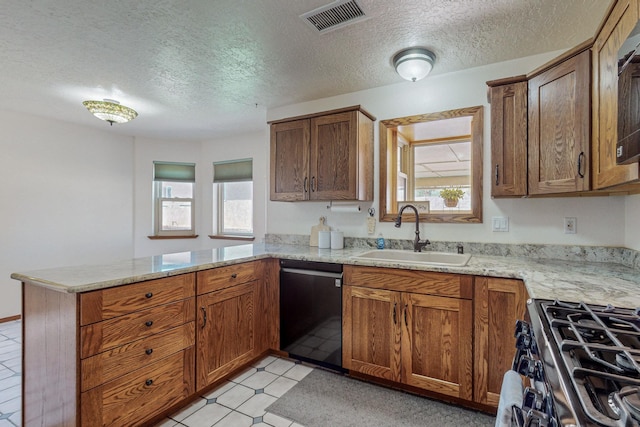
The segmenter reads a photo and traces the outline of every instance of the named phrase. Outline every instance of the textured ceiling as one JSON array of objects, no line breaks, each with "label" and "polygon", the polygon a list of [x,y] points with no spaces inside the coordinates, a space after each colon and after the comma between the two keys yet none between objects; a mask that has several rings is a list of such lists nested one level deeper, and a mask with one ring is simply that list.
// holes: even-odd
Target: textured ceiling
[{"label": "textured ceiling", "polygon": [[370,19],[320,35],[298,17],[330,2],[326,0],[27,0],[4,2],[0,14],[0,108],[40,115],[103,129],[109,125],[92,117],[80,103],[86,99],[114,98],[138,111],[140,116],[128,124],[114,125],[111,131],[128,135],[177,139],[206,139],[259,128],[264,125],[266,109],[365,89],[404,82],[393,70],[390,58],[403,47],[424,46],[437,54],[433,75],[571,47],[593,36],[610,2],[602,0],[357,0]]}]

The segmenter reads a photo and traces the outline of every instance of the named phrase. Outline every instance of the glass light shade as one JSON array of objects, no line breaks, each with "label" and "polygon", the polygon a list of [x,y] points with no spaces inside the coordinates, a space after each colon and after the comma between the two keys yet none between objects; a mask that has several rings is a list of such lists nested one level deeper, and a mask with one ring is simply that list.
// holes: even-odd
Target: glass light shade
[{"label": "glass light shade", "polygon": [[404,79],[415,82],[424,78],[429,74],[435,61],[435,54],[427,49],[419,48],[410,48],[401,51],[393,57],[393,63],[397,73]]},{"label": "glass light shade", "polygon": [[119,103],[119,102],[111,100],[97,101],[93,100],[83,101],[83,105],[95,116],[100,119],[108,122],[112,125],[114,123],[125,123],[132,120],[137,117],[138,113],[134,110]]}]

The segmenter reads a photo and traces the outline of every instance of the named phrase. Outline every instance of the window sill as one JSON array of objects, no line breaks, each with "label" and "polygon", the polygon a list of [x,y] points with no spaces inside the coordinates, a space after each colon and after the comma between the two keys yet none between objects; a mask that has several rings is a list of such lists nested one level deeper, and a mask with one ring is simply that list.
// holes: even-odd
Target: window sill
[{"label": "window sill", "polygon": [[149,239],[154,240],[175,239],[193,239],[198,238],[198,235],[186,235],[166,236],[158,236],[154,235],[152,236],[147,236]]},{"label": "window sill", "polygon": [[255,236],[250,236],[228,235],[209,235],[209,238],[212,239],[232,240],[245,241],[253,241],[255,240]]}]

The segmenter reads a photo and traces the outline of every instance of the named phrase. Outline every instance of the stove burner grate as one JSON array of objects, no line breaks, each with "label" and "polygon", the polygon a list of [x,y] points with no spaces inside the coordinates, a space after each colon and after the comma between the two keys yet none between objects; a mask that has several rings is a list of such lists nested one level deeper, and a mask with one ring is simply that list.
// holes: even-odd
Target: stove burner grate
[{"label": "stove burner grate", "polygon": [[556,301],[542,301],[538,305],[544,315],[543,329],[548,333],[550,347],[555,347],[561,356],[560,368],[567,372],[562,377],[571,384],[567,389],[573,389],[585,416],[603,426],[638,426],[640,421],[640,310],[591,305],[580,303],[567,303]]}]

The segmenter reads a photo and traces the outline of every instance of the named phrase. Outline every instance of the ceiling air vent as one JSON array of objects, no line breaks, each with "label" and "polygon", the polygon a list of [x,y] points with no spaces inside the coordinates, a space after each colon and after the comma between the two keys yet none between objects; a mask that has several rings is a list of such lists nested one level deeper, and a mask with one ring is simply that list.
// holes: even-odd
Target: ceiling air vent
[{"label": "ceiling air vent", "polygon": [[325,33],[369,18],[365,14],[365,13],[355,0],[339,0],[301,15],[301,17],[306,23],[314,28],[321,33]]}]

